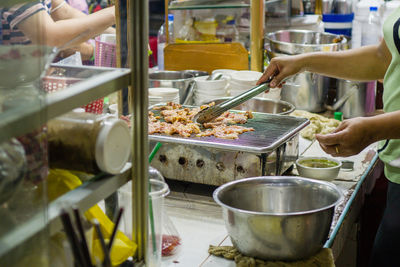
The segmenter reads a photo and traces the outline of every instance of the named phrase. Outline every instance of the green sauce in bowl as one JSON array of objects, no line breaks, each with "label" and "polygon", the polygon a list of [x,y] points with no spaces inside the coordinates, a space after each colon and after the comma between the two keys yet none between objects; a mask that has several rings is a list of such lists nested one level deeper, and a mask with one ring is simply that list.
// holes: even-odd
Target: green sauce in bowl
[{"label": "green sauce in bowl", "polygon": [[324,159],[307,159],[299,161],[299,165],[300,164],[307,167],[316,168],[328,168],[338,166],[338,163],[330,160]]}]

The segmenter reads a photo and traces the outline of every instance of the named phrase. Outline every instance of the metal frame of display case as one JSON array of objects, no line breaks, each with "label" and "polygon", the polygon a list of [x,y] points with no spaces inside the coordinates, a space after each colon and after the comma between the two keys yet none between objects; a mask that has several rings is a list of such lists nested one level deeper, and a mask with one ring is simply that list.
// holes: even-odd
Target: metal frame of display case
[{"label": "metal frame of display case", "polygon": [[[40,120],[35,119],[45,115],[47,120],[67,112],[74,108],[79,107],[95,99],[100,98],[128,86],[132,97],[129,103],[133,107],[133,145],[132,168],[114,176],[101,174],[50,203],[46,211],[46,216],[38,214],[17,227],[0,239],[0,258],[14,248],[28,241],[36,234],[50,226],[50,233],[58,232],[61,228],[59,217],[61,209],[76,206],[84,211],[110,195],[127,182],[132,180],[133,196],[132,206],[133,212],[133,239],[138,245],[138,251],[136,258],[138,262],[143,261],[146,253],[147,239],[148,197],[148,164],[147,159],[148,155],[147,134],[147,90],[141,90],[148,82],[147,34],[148,30],[148,2],[140,0],[128,0],[128,39],[132,40],[130,44],[130,69],[101,68],[91,67],[82,67],[82,69],[101,70],[99,74],[72,85],[66,90],[47,95],[43,105],[26,105],[22,108],[9,112],[0,113],[0,143],[12,137],[26,133],[40,126]],[[12,5],[29,2],[25,0],[6,0],[2,5]],[[42,218],[47,218],[46,222]]]}]

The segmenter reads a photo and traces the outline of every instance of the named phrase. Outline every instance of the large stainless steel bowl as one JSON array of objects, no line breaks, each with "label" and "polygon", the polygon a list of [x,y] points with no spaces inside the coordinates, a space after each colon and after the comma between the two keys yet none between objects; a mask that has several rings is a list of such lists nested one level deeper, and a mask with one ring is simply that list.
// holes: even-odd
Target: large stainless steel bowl
[{"label": "large stainless steel bowl", "polygon": [[343,50],[345,45],[347,44],[347,39],[338,35],[327,33],[318,32],[303,30],[282,30],[267,34],[266,39],[269,43],[271,51],[288,55],[293,55],[305,53],[309,52],[322,51],[336,51]]},{"label": "large stainless steel bowl", "polygon": [[[279,100],[275,100],[262,98],[253,98],[236,107],[233,109],[242,110],[249,110],[257,112],[267,113],[274,114],[283,114],[281,115],[289,114],[295,110],[295,107],[291,103]],[[214,101],[216,105],[227,100],[231,97],[225,97],[223,98],[219,98],[207,101],[201,104],[207,104]]]},{"label": "large stainless steel bowl", "polygon": [[215,190],[213,196],[215,201],[222,207],[225,223],[232,242],[237,249],[245,255],[267,260],[297,260],[307,258],[313,255],[320,250],[327,239],[332,220],[335,205],[339,203],[343,197],[341,191],[333,184],[327,182],[298,177],[282,176],[267,176],[243,179],[224,184]]}]

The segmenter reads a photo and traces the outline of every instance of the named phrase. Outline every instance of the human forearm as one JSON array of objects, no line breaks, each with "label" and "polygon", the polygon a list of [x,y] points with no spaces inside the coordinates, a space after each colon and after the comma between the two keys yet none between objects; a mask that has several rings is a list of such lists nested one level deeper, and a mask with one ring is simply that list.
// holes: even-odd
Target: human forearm
[{"label": "human forearm", "polygon": [[400,139],[400,111],[393,111],[395,112],[390,112],[372,117],[368,117],[364,118],[366,127],[365,128],[366,133],[373,142],[388,139]]},{"label": "human forearm", "polygon": [[46,45],[59,47],[80,35],[82,35],[73,42],[69,44],[69,47],[74,47],[98,35],[111,26],[115,24],[115,20],[114,7],[109,7],[92,14],[79,18],[63,20],[54,22],[52,18],[46,12],[39,12],[37,16],[34,16],[20,23],[18,27],[34,43],[46,44]]},{"label": "human forearm", "polygon": [[370,46],[351,50],[336,52],[322,52],[308,53],[292,56],[288,56],[276,57],[271,60],[269,65],[260,79],[257,84],[267,81],[270,77],[274,77],[270,83],[271,87],[280,86],[283,80],[290,76],[303,71],[308,71],[325,75],[337,78],[365,81],[367,80],[382,79],[391,61],[391,55],[383,39],[380,44],[376,46]]},{"label": "human forearm", "polygon": [[303,67],[302,70],[313,72],[337,78],[364,81],[382,79],[391,60],[390,55],[381,50],[385,49],[381,45],[369,46],[351,50],[335,52],[322,52],[306,54],[302,54],[300,57],[301,63]]}]

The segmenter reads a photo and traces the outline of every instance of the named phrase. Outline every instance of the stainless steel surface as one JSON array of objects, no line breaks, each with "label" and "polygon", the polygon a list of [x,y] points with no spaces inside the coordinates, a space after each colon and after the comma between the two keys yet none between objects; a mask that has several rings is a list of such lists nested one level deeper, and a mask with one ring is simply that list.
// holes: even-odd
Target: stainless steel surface
[{"label": "stainless steel surface", "polygon": [[[266,113],[271,114],[277,114],[284,115],[289,114],[295,110],[294,105],[290,103],[285,101],[277,100],[262,98],[253,98],[241,104],[234,108],[240,110],[250,110],[256,112]],[[224,98],[219,98],[208,101],[201,103],[201,105],[207,104],[211,102],[215,102],[215,105],[225,101],[231,98],[227,97],[222,97]]]},{"label": "stainless steel surface", "polygon": [[305,53],[309,52],[324,51],[337,51],[341,50],[341,44],[347,43],[347,39],[343,37],[343,38],[340,42],[336,42],[340,36],[335,34],[325,33],[303,30],[283,30],[267,34],[266,38],[266,42],[268,42],[272,51],[274,52],[281,53],[288,55],[293,55]]},{"label": "stainless steel surface", "polygon": [[[331,181],[337,178],[340,169],[342,165],[341,161],[338,160],[333,158],[321,157],[302,157],[296,160],[296,167],[298,171],[300,176],[305,177],[321,180]],[[302,164],[300,162],[307,159],[320,159],[333,161],[337,163],[339,165],[332,167],[327,168],[323,168],[309,167]]]},{"label": "stainless steel surface", "polygon": [[24,106],[19,106],[0,113],[0,142],[7,140],[14,136],[20,136],[33,130],[40,126],[45,115],[47,119],[51,119],[67,112],[75,108],[85,105],[94,99],[98,99],[129,85],[129,69],[97,68],[99,67],[77,67],[63,66],[67,73],[71,72],[84,80],[78,83],[73,84],[66,90],[59,91],[51,94],[46,95],[45,102],[40,104],[34,102],[25,102]]},{"label": "stainless steel surface", "polygon": [[156,71],[156,72],[149,74],[149,87],[168,87],[175,88],[179,89],[179,96],[182,104],[188,93],[188,91],[192,86],[194,76],[190,73],[183,71]]},{"label": "stainless steel surface", "polygon": [[222,207],[225,224],[232,242],[236,248],[245,255],[268,260],[295,260],[307,258],[314,254],[322,247],[328,236],[335,207],[343,198],[341,191],[331,183],[298,177],[282,176],[280,177],[259,177],[243,179],[225,184],[215,190],[213,196],[215,201]]},{"label": "stainless steel surface", "polygon": [[336,97],[337,101],[344,99],[349,96],[337,110],[342,112],[344,118],[352,118],[357,117],[364,116],[374,111],[375,101],[375,92],[374,88],[368,88],[368,83],[364,82],[349,81],[345,80],[338,79],[337,82]]},{"label": "stainless steel surface", "polygon": [[79,187],[66,193],[49,204],[48,209],[42,213],[39,213],[29,220],[23,223],[6,234],[2,237],[0,249],[0,257],[7,254],[13,249],[19,246],[33,237],[37,234],[44,230],[47,231],[48,226],[50,230],[50,235],[52,235],[59,232],[63,227],[59,216],[62,209],[66,209],[66,205],[70,207],[75,206],[81,211],[85,211],[100,201],[106,198],[119,188],[130,180],[130,169],[129,169],[117,176],[106,175],[102,174],[85,183]]},{"label": "stainless steel surface", "polygon": [[[153,141],[165,142],[177,144],[194,145],[213,148],[217,148],[232,151],[237,151],[257,153],[266,153],[274,150],[289,139],[298,133],[302,129],[309,124],[308,120],[303,118],[281,115],[268,114],[253,112],[254,118],[249,120],[242,126],[254,128],[254,131],[244,133],[240,135],[238,139],[224,139],[213,137],[194,137],[186,138],[175,135],[170,136],[158,134],[149,135],[149,139]],[[153,110],[155,115],[159,114],[159,111]]]},{"label": "stainless steel surface", "polygon": [[293,165],[299,154],[299,134],[297,134],[271,152],[267,153],[253,153],[210,148],[191,145],[164,143],[151,163],[153,167],[160,171],[164,177],[176,180],[218,186],[231,181],[249,177],[275,175],[281,175]]},{"label": "stainless steel surface", "polygon": [[138,0],[128,0],[127,6],[129,7],[128,14],[128,21],[133,21],[128,29],[128,34],[133,40],[128,42],[129,56],[129,64],[131,68],[131,87],[129,88],[131,97],[129,100],[129,106],[133,107],[133,119],[132,126],[133,131],[132,167],[132,239],[139,246],[136,255],[136,260],[144,260],[147,254],[148,232],[148,194],[149,190],[148,175],[148,153],[148,90],[149,86],[148,73],[148,31],[149,15],[148,8],[149,2]]},{"label": "stainless steel surface", "polygon": [[199,123],[203,123],[208,122],[215,118],[219,116],[226,111],[233,108],[250,99],[265,91],[269,91],[269,83],[263,83],[248,90],[219,104],[206,108],[202,110],[194,116],[194,121]]}]

